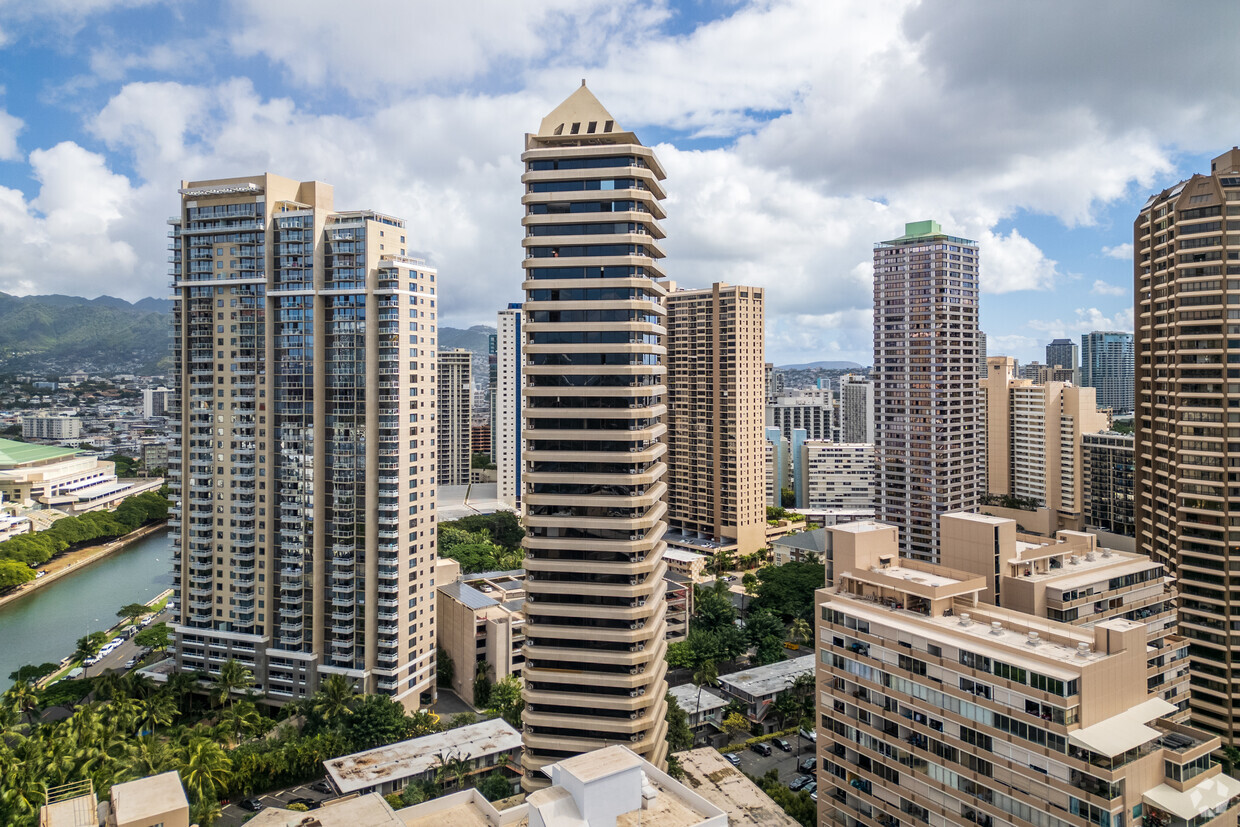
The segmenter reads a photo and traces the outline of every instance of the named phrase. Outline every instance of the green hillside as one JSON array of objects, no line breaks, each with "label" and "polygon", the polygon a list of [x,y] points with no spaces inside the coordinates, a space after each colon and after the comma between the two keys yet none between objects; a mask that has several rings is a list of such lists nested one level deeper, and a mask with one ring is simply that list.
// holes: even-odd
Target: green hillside
[{"label": "green hillside", "polygon": [[167,368],[169,362],[171,301],[144,298],[136,305],[109,296],[94,299],[57,295],[21,297],[0,293],[0,371],[28,371],[47,374],[74,370],[155,373]]}]

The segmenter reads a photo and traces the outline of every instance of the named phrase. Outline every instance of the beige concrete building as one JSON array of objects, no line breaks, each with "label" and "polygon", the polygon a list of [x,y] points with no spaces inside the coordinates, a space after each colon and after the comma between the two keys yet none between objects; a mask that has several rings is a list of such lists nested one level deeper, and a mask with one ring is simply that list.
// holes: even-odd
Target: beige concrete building
[{"label": "beige concrete building", "polygon": [[177,772],[167,772],[113,785],[108,799],[100,804],[90,781],[48,789],[46,796],[47,803],[39,809],[39,827],[190,827],[190,816],[188,802]]},{"label": "beige concrete building", "polygon": [[765,547],[765,502],[763,454],[764,432],[764,291],[760,288],[715,283],[710,289],[678,290],[667,295],[668,475],[668,526],[684,533],[723,542],[734,542],[742,555]]},{"label": "beige concrete building", "polygon": [[489,573],[484,575],[449,575],[442,560],[436,571],[438,644],[451,658],[455,668],[451,686],[454,692],[467,703],[475,705],[474,680],[478,670],[484,668],[490,681],[497,682],[510,675],[523,677],[526,619],[524,608],[525,588],[523,571]]},{"label": "beige concrete building", "polygon": [[491,390],[494,408],[494,425],[492,433],[493,459],[497,466],[498,498],[510,507],[516,507],[523,493],[521,448],[524,398],[522,390],[522,356],[523,342],[521,305],[513,303],[497,314],[495,383]]},{"label": "beige concrete building", "polygon": [[1060,827],[1135,823],[1200,827],[1231,825],[1240,811],[1240,782],[1225,775],[1210,755],[1221,746],[1217,737],[1174,721],[1178,709],[1147,688],[1147,624],[1113,617],[1085,629],[985,604],[986,577],[900,557],[894,526],[858,523],[832,529],[837,581],[818,593],[818,684],[823,694],[817,744],[821,759],[818,793],[820,823],[1036,825]]},{"label": "beige concrete building", "polygon": [[61,414],[39,414],[22,416],[22,436],[26,439],[34,439],[54,441],[80,439],[83,421],[75,414],[63,413]]},{"label": "beige concrete building", "polygon": [[1177,709],[1167,717],[1177,721],[1186,720],[1189,700],[1188,643],[1178,632],[1175,607],[1179,594],[1165,566],[1143,555],[1102,547],[1094,534],[1061,530],[1052,538],[1020,534],[1014,521],[981,514],[950,514],[942,517],[943,565],[987,578],[981,599],[1010,610],[1086,628],[1112,618],[1144,623],[1147,633],[1147,688]]},{"label": "beige concrete building", "polygon": [[866,443],[838,443],[809,440],[801,444],[799,462],[804,470],[803,474],[794,475],[797,483],[804,489],[797,492],[797,509],[809,513],[843,513],[865,510],[872,516],[876,502],[874,445]]},{"label": "beige concrete building", "polygon": [[1137,545],[1175,572],[1182,596],[1179,604],[1181,632],[1191,641],[1193,723],[1232,739],[1240,728],[1240,636],[1235,633],[1238,593],[1229,590],[1226,573],[1240,569],[1240,495],[1233,478],[1240,436],[1232,407],[1240,404],[1232,344],[1240,330],[1232,304],[1240,301],[1240,271],[1234,261],[1240,250],[1240,150],[1233,148],[1213,160],[1208,174],[1197,175],[1150,197],[1134,222],[1135,355],[1134,514]]},{"label": "beige concrete building", "polygon": [[653,151],[620,126],[583,84],[525,137],[523,185],[525,271],[523,472],[527,562],[524,784],[528,790],[547,785],[543,767],[610,744],[623,743],[660,768],[666,762],[664,545],[666,526],[666,335],[662,260],[663,170]]},{"label": "beige concrete building", "polygon": [[1083,435],[1107,430],[1111,422],[1108,414],[1097,409],[1094,388],[1077,387],[1056,381],[1039,384],[1015,376],[1016,361],[1011,357],[998,356],[988,358],[988,374],[982,382],[986,403],[988,493],[994,496],[1012,496],[1029,500],[1055,513],[1056,528],[1080,530],[1084,524],[1085,496],[1083,453]]},{"label": "beige concrete building", "polygon": [[874,246],[874,311],[875,450],[878,466],[879,515],[883,521],[900,526],[902,549],[921,559],[934,559],[938,552],[938,516],[948,512],[976,509],[985,486],[985,457],[978,363],[978,244],[947,234],[933,221],[909,223],[903,236]]},{"label": "beige concrete building", "polygon": [[470,482],[471,448],[472,353],[464,348],[438,351],[438,384],[437,397],[438,419],[438,485],[465,485]]},{"label": "beige concrete building", "polygon": [[253,671],[258,689],[275,702],[308,697],[327,673],[343,674],[367,692],[387,693],[413,708],[433,701],[435,686],[435,418],[436,348],[435,270],[405,255],[407,230],[403,221],[374,211],[336,211],[331,186],[268,175],[182,183],[180,216],[171,219],[175,394],[169,415],[175,438],[169,469],[176,506],[174,529],[175,653],[178,669],[216,674],[222,662],[234,657]]}]

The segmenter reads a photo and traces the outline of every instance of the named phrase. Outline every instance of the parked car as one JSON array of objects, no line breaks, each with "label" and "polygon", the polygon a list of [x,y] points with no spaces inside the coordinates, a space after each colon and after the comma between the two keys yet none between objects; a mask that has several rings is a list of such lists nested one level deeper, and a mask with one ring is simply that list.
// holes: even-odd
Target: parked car
[{"label": "parked car", "polygon": [[238,802],[238,806],[242,809],[252,812],[257,812],[264,808],[259,799],[251,798]]},{"label": "parked car", "polygon": [[94,655],[89,657],[88,657],[83,661],[83,665],[88,667],[96,664],[100,662],[102,658],[102,655]]},{"label": "parked car", "polygon": [[723,757],[731,764],[734,766],[740,766],[740,758],[737,754],[733,753],[725,753]]},{"label": "parked car", "polygon": [[812,742],[816,742],[816,730],[809,730],[802,728],[799,732],[800,737],[804,738]]},{"label": "parked car", "polygon": [[788,786],[791,791],[796,792],[802,789],[815,780],[810,775],[800,775],[790,782]]},{"label": "parked car", "polygon": [[812,799],[816,801],[817,800],[816,793],[817,785],[816,781],[812,781],[803,787],[802,791],[810,793]]},{"label": "parked car", "polygon": [[770,756],[772,753],[771,745],[763,742],[758,742],[751,745],[752,751],[764,756]]},{"label": "parked car", "polygon": [[787,740],[780,738],[773,738],[770,742],[784,752],[789,752],[793,749]]},{"label": "parked car", "polygon": [[325,779],[322,779],[310,785],[310,789],[316,792],[328,795],[332,795],[336,792],[329,781]]},{"label": "parked car", "polygon": [[314,799],[303,797],[300,797],[289,800],[288,805],[301,804],[305,806],[310,810],[318,809],[322,803]]},{"label": "parked car", "polygon": [[798,766],[798,769],[803,773],[812,773],[816,767],[816,757],[811,756],[802,760]]},{"label": "parked car", "polygon": [[128,660],[125,664],[125,669],[132,669],[137,665],[138,661],[138,657],[133,657]]}]

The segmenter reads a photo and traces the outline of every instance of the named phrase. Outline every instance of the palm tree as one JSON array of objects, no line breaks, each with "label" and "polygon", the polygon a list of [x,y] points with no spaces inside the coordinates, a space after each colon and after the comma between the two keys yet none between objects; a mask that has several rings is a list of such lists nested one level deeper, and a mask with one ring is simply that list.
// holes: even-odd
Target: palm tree
[{"label": "palm tree", "polygon": [[169,695],[160,693],[143,700],[137,702],[136,718],[139,731],[149,731],[152,738],[156,729],[161,726],[167,726],[172,723],[177,711],[175,703]]},{"label": "palm tree", "polygon": [[[77,640],[73,659],[84,662],[85,660],[98,654],[107,638],[104,632],[93,632],[82,637]],[[83,664],[83,677],[87,674],[89,668]]]},{"label": "palm tree", "polygon": [[331,723],[350,714],[357,697],[354,691],[354,683],[341,674],[330,674],[322,681],[309,706],[325,723]]},{"label": "palm tree", "polygon": [[177,672],[171,675],[165,685],[166,689],[177,703],[179,712],[183,715],[187,714],[184,703],[198,687],[199,679],[197,673]]},{"label": "palm tree", "polygon": [[220,803],[214,798],[197,799],[191,808],[191,822],[202,827],[212,827],[219,818],[223,815]]},{"label": "palm tree", "polygon": [[37,717],[36,713],[40,704],[39,697],[32,685],[24,682],[18,682],[4,694],[4,702],[6,706],[11,706],[18,714],[30,716],[32,720]]},{"label": "palm tree", "polygon": [[141,778],[162,773],[177,768],[178,764],[177,757],[173,748],[167,741],[153,738],[137,739],[130,743],[125,760],[129,775],[133,778]]},{"label": "palm tree", "polygon": [[716,664],[712,661],[704,661],[695,672],[692,679],[693,683],[698,687],[696,706],[696,710],[700,717],[701,706],[700,699],[702,688],[706,685],[715,685],[718,680],[718,672]]},{"label": "palm tree", "polygon": [[121,689],[128,697],[140,700],[148,699],[154,694],[157,688],[153,680],[148,676],[135,672],[122,676],[121,681]]},{"label": "palm tree", "polygon": [[790,633],[791,640],[795,643],[803,641],[807,642],[812,639],[813,631],[809,623],[804,618],[798,617],[791,622]]},{"label": "palm tree", "polygon": [[230,658],[221,667],[219,676],[215,680],[210,693],[212,703],[217,706],[227,701],[234,703],[233,694],[246,690],[253,686],[254,682],[252,673],[245,666],[235,659]]},{"label": "palm tree", "polygon": [[[743,589],[743,595],[752,599],[757,593],[757,588],[759,584],[759,578],[752,572],[746,572],[742,577],[741,581]],[[744,613],[745,606],[743,604],[742,609],[742,613]]]},{"label": "palm tree", "polygon": [[181,771],[181,779],[196,801],[217,798],[219,793],[225,790],[230,779],[231,760],[221,746],[210,738],[193,738],[184,750]]},{"label": "palm tree", "polygon": [[263,717],[251,701],[243,701],[222,712],[220,719],[220,726],[228,735],[232,736],[232,743],[240,744],[243,735],[251,736],[257,733],[263,726]]}]

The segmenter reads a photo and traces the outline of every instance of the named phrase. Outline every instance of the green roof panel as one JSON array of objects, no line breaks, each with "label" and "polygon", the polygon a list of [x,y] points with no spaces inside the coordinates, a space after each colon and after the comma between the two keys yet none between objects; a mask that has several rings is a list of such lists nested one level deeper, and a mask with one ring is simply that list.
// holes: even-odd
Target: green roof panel
[{"label": "green roof panel", "polygon": [[52,446],[21,442],[0,438],[0,467],[12,467],[59,458],[67,457],[80,453],[76,449],[57,446]]}]

